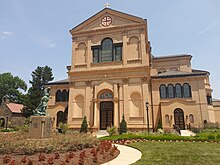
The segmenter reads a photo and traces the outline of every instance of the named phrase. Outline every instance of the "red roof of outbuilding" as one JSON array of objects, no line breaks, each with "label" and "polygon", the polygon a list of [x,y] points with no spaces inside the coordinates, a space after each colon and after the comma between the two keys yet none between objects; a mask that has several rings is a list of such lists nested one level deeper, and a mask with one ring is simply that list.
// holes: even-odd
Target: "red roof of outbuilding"
[{"label": "red roof of outbuilding", "polygon": [[21,113],[21,110],[24,106],[21,104],[11,103],[6,104],[6,106],[14,113]]}]

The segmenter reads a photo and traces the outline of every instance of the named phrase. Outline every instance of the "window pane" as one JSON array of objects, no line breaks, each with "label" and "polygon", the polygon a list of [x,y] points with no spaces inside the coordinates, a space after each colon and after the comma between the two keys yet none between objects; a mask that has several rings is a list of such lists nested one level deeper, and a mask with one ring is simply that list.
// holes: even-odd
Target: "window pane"
[{"label": "window pane", "polygon": [[113,61],[113,54],[112,52],[113,48],[113,44],[111,39],[104,39],[102,43],[102,52],[101,61],[104,62]]},{"label": "window pane", "polygon": [[167,98],[166,91],[166,86],[165,85],[161,85],[160,88],[160,97],[163,98]]},{"label": "window pane", "polygon": [[184,83],[183,88],[184,97],[187,98],[191,97],[191,90],[189,84],[185,84]]},{"label": "window pane", "polygon": [[122,46],[116,46],[115,49],[115,61],[121,61],[122,59]]},{"label": "window pane", "polygon": [[99,49],[93,49],[93,63],[98,63],[99,61]]},{"label": "window pane", "polygon": [[168,87],[168,98],[174,98],[174,88],[172,84],[169,84]]},{"label": "window pane", "polygon": [[175,89],[175,94],[177,98],[181,98],[182,96],[182,92],[181,85],[180,84],[176,84]]}]

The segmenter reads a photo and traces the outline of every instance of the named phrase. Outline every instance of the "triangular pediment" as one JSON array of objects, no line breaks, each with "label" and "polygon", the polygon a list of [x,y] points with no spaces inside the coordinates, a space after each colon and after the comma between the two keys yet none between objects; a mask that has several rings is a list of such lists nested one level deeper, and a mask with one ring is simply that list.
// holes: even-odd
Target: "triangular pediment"
[{"label": "triangular pediment", "polygon": [[[145,19],[131,15],[121,12],[107,8],[105,8],[99,12],[83,22],[69,31],[72,33],[80,31],[94,30],[99,29],[109,28],[118,26],[133,25],[137,24],[141,24],[145,23]],[[107,25],[106,23],[107,21]]]}]

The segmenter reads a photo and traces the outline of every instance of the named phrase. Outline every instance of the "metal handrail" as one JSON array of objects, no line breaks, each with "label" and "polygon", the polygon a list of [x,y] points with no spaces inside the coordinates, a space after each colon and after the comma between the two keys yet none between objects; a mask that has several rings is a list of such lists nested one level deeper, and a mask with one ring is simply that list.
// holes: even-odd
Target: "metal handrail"
[{"label": "metal handrail", "polygon": [[180,134],[180,127],[176,125],[174,125],[173,124],[174,130]]}]

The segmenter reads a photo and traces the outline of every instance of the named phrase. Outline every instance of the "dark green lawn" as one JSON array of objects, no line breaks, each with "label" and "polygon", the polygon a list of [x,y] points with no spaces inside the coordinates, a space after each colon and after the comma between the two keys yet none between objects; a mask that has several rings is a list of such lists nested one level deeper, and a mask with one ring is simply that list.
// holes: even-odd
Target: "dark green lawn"
[{"label": "dark green lawn", "polygon": [[220,144],[202,142],[204,143],[196,142],[160,142],[157,141],[153,142],[142,142],[129,144],[129,146],[131,146],[138,149],[142,152],[142,159],[135,163],[135,165],[145,165],[149,164],[156,165],[160,164],[163,165],[171,164],[180,165],[189,165],[193,164],[208,165],[216,165],[220,164]]}]

